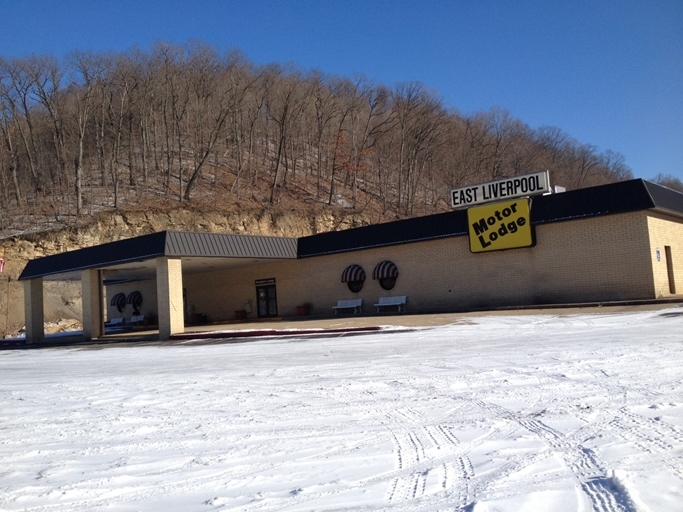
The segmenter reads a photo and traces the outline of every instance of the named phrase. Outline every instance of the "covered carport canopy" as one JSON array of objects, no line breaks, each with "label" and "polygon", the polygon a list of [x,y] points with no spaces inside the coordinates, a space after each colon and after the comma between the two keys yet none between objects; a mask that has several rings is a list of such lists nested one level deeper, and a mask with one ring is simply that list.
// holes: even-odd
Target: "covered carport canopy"
[{"label": "covered carport canopy", "polygon": [[29,261],[18,279],[25,282],[26,339],[29,343],[44,338],[42,280],[81,280],[83,289],[83,329],[85,338],[90,339],[103,334],[103,283],[118,282],[157,278],[159,332],[162,339],[173,333],[182,332],[184,328],[182,301],[182,279],[184,274],[212,271],[232,267],[256,264],[264,260],[297,259],[297,238],[173,231],[163,231],[44,257]]}]

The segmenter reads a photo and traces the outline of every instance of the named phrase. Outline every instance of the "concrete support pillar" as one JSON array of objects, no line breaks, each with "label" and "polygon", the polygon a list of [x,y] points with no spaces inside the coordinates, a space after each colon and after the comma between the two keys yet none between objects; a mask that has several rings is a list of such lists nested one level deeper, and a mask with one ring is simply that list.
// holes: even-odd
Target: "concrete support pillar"
[{"label": "concrete support pillar", "polygon": [[82,298],[83,335],[86,340],[100,337],[104,334],[103,311],[103,288],[101,271],[96,269],[81,270]]},{"label": "concrete support pillar", "polygon": [[25,329],[26,343],[33,343],[43,340],[45,336],[44,327],[43,285],[42,277],[24,281]]},{"label": "concrete support pillar", "polygon": [[161,257],[156,259],[157,296],[158,306],[159,339],[163,341],[168,339],[171,334],[180,333],[184,332],[184,316],[183,293],[182,271],[181,260],[178,258],[173,258]]}]

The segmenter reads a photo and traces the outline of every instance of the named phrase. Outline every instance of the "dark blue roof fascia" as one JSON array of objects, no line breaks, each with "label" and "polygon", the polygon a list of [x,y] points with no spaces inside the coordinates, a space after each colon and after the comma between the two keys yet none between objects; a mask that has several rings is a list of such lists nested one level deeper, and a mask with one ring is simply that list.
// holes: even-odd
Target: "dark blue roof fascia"
[{"label": "dark blue roof fascia", "polygon": [[448,237],[459,236],[467,234],[467,211],[453,211],[445,213],[356,228],[340,231],[323,233],[300,238],[298,242],[298,254],[300,258],[386,246]]},{"label": "dark blue roof fascia", "polygon": [[[555,194],[532,197],[531,218],[532,224],[537,225],[583,218],[645,210],[657,207],[666,207],[670,210],[683,214],[683,194],[646,182],[641,179],[631,180]],[[336,232],[323,233],[299,239],[298,256],[302,258],[420,241],[424,240],[467,235],[468,230],[466,209]]]},{"label": "dark blue roof fascia", "polygon": [[25,280],[45,276],[94,268],[157,257],[164,255],[166,237],[167,233],[164,231],[108,243],[30,260],[20,275],[19,280]]},{"label": "dark blue roof fascia", "polygon": [[532,224],[536,225],[582,218],[639,211],[652,208],[656,206],[645,185],[644,180],[637,179],[599,186],[560,193],[534,197],[532,199],[531,218]]}]

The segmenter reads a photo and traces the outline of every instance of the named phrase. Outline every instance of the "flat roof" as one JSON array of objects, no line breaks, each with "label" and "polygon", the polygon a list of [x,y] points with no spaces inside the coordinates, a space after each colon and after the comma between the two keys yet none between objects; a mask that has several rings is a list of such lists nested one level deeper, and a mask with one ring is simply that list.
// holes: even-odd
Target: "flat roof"
[{"label": "flat roof", "polygon": [[198,264],[207,262],[207,258],[214,259],[236,259],[249,261],[269,259],[295,259],[297,255],[297,238],[175,231],[168,230],[107,243],[35,259],[28,262],[18,280],[24,280],[59,275],[65,278],[75,277],[74,273],[85,269],[118,267],[133,269],[131,265],[164,256],[197,260]]},{"label": "flat roof", "polygon": [[[584,218],[652,209],[683,216],[683,193],[639,179],[626,181],[560,193],[532,197],[531,218],[532,226]],[[449,212],[334,232],[324,233],[298,238],[298,257],[302,258],[435,239],[468,235],[467,210],[456,210]]]}]

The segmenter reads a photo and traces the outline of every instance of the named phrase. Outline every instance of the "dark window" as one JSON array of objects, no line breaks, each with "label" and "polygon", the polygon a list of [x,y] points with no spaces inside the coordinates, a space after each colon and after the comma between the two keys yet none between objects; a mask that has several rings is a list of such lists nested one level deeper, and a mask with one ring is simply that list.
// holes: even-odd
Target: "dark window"
[{"label": "dark window", "polygon": [[394,277],[387,277],[379,279],[379,283],[381,287],[385,290],[390,290],[394,288],[396,283],[396,278]]},{"label": "dark window", "polygon": [[392,261],[386,260],[376,265],[373,271],[373,279],[378,280],[382,289],[387,290],[392,290],[395,286],[397,278],[399,274],[398,269]]},{"label": "dark window", "polygon": [[354,293],[357,293],[361,291],[363,287],[364,283],[364,281],[360,280],[358,281],[349,281],[347,284],[350,291]]}]

